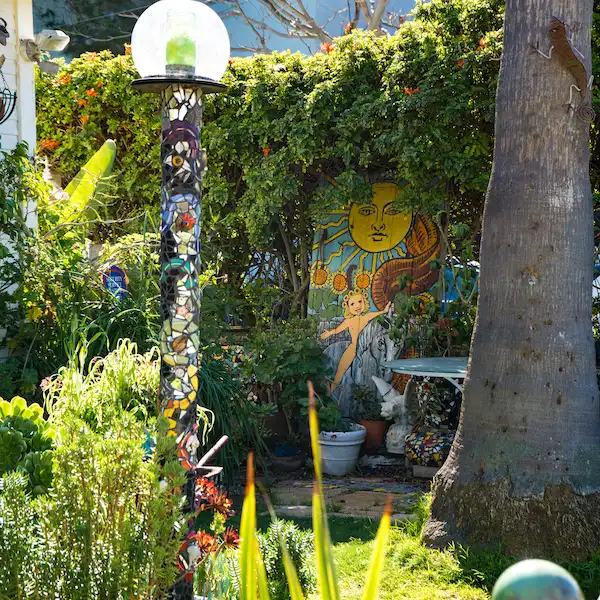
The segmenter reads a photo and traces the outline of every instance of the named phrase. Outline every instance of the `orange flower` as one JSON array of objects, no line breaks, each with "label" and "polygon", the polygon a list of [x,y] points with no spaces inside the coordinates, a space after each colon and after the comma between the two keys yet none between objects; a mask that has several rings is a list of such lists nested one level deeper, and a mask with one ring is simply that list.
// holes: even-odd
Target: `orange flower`
[{"label": "orange flower", "polygon": [[483,38],[482,37],[479,41],[479,45],[481,48],[485,48],[487,44]]},{"label": "orange flower", "polygon": [[52,150],[57,148],[59,144],[59,142],[54,140],[48,139],[47,139],[42,142],[41,142],[39,146],[39,150],[42,151],[46,149],[48,149]]},{"label": "orange flower", "polygon": [[269,157],[268,156],[270,152],[270,147],[266,147],[262,149],[262,151],[265,156],[265,157]]},{"label": "orange flower", "polygon": [[81,121],[84,126],[85,124],[89,120],[89,116],[88,115],[84,115],[81,117]]},{"label": "orange flower", "polygon": [[355,27],[354,23],[350,22],[344,28],[344,33],[347,35],[351,33],[351,32]]},{"label": "orange flower", "polygon": [[98,92],[93,88],[89,88],[91,89],[87,89],[86,92],[85,92],[88,97],[94,97],[98,95]]},{"label": "orange flower", "polygon": [[125,55],[130,55],[131,53],[131,44],[125,43],[124,46]]},{"label": "orange flower", "polygon": [[230,65],[234,64],[234,59],[230,57],[228,60],[228,64]]},{"label": "orange flower", "polygon": [[59,79],[59,84],[61,85],[65,85],[69,83],[71,81],[72,77],[71,75],[65,75]]},{"label": "orange flower", "polygon": [[82,107],[87,105],[87,100],[83,99],[79,99],[78,102],[79,106],[83,106]]},{"label": "orange flower", "polygon": [[411,88],[405,87],[404,90],[407,95],[411,96],[414,94],[419,92],[420,90],[420,88]]},{"label": "orange flower", "polygon": [[326,53],[331,53],[334,49],[335,45],[328,42],[325,42],[321,44],[321,51],[325,52]]},{"label": "orange flower", "polygon": [[97,58],[97,52],[90,52],[88,53],[87,54],[87,60],[92,62],[96,60]]},{"label": "orange flower", "polygon": [[459,59],[457,64],[461,69],[464,65],[464,59]]},{"label": "orange flower", "polygon": [[100,80],[96,83],[96,88],[97,86],[99,88],[103,86],[103,82]]}]

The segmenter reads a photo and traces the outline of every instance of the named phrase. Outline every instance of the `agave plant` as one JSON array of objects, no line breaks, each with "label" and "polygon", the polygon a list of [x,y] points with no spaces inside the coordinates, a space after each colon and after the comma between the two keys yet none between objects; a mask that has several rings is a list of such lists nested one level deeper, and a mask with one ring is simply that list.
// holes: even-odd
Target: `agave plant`
[{"label": "agave plant", "polygon": [[[312,447],[315,469],[315,479],[312,498],[314,543],[319,599],[324,600],[339,600],[340,596],[333,555],[322,484],[321,453],[319,443],[319,427],[313,386],[309,383],[309,421]],[[259,547],[256,530],[256,503],[253,456],[249,455],[248,461],[246,489],[242,512],[240,534],[242,539],[240,553],[241,581],[240,600],[270,600],[266,571]],[[375,600],[379,589],[387,547],[388,538],[391,525],[391,502],[388,501],[375,541],[363,596],[363,600]],[[296,570],[283,540],[280,538],[284,568],[289,588],[291,600],[305,600]]]}]

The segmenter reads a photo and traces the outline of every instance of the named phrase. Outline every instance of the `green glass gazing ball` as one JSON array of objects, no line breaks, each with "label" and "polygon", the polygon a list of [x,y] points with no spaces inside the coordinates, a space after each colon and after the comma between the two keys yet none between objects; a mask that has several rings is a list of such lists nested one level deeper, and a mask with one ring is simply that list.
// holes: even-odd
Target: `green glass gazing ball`
[{"label": "green glass gazing ball", "polygon": [[563,568],[551,562],[543,560],[529,559],[518,563],[510,567],[500,576],[493,589],[492,600],[584,600],[583,594],[575,579]]}]

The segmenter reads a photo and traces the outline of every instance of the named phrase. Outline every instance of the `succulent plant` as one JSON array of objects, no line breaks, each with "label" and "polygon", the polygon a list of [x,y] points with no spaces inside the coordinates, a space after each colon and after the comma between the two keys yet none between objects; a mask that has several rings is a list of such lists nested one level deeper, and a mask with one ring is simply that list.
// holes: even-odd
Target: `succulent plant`
[{"label": "succulent plant", "polygon": [[24,471],[28,476],[30,489],[34,495],[40,495],[46,493],[52,482],[52,449],[55,432],[43,418],[43,409],[37,404],[28,405],[23,398],[16,397],[10,402],[0,399],[0,477],[9,472],[17,470]]}]

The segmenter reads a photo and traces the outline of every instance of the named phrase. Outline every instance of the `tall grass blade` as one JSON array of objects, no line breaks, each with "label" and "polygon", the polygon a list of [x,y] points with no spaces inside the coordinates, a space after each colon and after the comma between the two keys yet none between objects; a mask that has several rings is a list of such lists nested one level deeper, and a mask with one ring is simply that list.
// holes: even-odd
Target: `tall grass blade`
[{"label": "tall grass blade", "polygon": [[257,571],[256,508],[253,456],[251,452],[248,456],[247,471],[247,480],[241,518],[240,531],[241,541],[240,554],[241,558],[240,562],[241,568],[241,600],[256,600],[257,582]]},{"label": "tall grass blade", "polygon": [[257,562],[258,580],[258,596],[259,600],[270,600],[269,589],[267,577],[266,570],[264,563],[261,556],[258,541],[255,536],[254,543],[255,541],[255,558]]},{"label": "tall grass blade", "polygon": [[311,382],[308,382],[309,394],[309,422],[315,472],[315,482],[313,490],[313,525],[315,544],[315,552],[317,563],[317,575],[321,600],[339,600],[339,592],[332,552],[329,529],[322,486],[322,471],[321,454],[319,442],[319,428],[315,402],[314,388]]},{"label": "tall grass blade", "polygon": [[388,541],[391,525],[392,501],[388,497],[383,517],[380,523],[372,552],[365,590],[363,596],[363,600],[376,600],[379,589],[386,556]]}]

